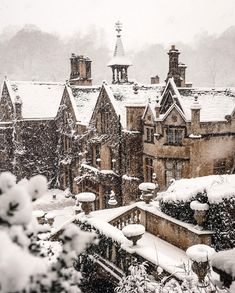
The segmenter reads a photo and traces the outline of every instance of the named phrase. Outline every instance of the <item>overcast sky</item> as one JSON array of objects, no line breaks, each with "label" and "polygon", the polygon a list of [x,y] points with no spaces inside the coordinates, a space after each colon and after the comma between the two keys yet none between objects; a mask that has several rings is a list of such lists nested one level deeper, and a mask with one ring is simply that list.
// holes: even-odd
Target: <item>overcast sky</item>
[{"label": "overcast sky", "polygon": [[196,36],[204,32],[211,34],[218,34],[235,24],[235,0],[82,0],[0,0],[0,32],[7,26],[14,25],[34,24],[44,31],[55,32],[63,36],[68,36],[77,31],[85,31],[95,25],[99,28],[103,29],[107,38],[109,47],[113,45],[115,39],[114,30],[114,23],[119,19],[123,24],[123,37],[126,49],[140,48],[147,43],[162,43],[168,45],[177,41],[181,41],[185,43],[192,43]]}]

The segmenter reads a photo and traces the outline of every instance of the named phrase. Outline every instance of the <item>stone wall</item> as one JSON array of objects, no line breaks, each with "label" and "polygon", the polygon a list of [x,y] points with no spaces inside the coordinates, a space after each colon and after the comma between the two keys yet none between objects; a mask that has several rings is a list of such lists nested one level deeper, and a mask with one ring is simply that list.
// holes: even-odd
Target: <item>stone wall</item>
[{"label": "stone wall", "polygon": [[146,231],[161,238],[162,239],[180,248],[185,250],[191,246],[197,244],[205,244],[210,246],[212,241],[212,233],[203,231],[196,231],[196,229],[189,229],[183,226],[183,222],[180,224],[173,220],[175,219],[170,220],[166,217],[162,217],[158,215],[148,212],[146,212]]},{"label": "stone wall", "polygon": [[56,156],[56,147],[58,138],[57,135],[55,122],[52,120],[42,120],[40,121],[17,121],[17,125],[16,136],[14,148],[15,156],[15,173],[19,179],[24,178],[24,177],[29,178],[34,175],[38,174],[42,174],[46,176],[49,182],[53,184],[55,183],[55,173],[57,161],[55,158]]}]

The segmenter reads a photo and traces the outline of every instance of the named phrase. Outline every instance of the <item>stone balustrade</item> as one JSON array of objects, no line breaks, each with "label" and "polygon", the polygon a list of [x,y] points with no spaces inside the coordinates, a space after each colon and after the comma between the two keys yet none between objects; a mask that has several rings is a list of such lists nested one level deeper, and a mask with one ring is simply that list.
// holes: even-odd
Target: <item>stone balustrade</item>
[{"label": "stone balustrade", "polygon": [[150,212],[144,205],[139,207],[137,206],[127,211],[121,215],[117,217],[110,222],[113,226],[121,230],[128,224],[136,223],[144,225],[146,231],[172,244],[181,249],[185,250],[189,247],[196,244],[202,244],[211,245],[213,232],[211,231],[199,230],[194,227],[194,225],[183,222],[175,219],[167,215],[160,211],[151,209]]},{"label": "stone balustrade", "polygon": [[141,211],[138,207],[134,207],[121,215],[117,217],[111,221],[110,220],[110,224],[119,229],[122,230],[126,225],[131,224],[138,224],[142,223],[141,220]]}]

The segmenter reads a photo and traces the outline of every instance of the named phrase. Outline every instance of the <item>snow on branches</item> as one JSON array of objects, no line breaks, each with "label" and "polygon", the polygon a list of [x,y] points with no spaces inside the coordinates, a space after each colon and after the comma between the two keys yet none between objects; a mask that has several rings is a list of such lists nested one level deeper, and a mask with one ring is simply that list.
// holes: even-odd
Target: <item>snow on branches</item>
[{"label": "snow on branches", "polygon": [[[46,250],[41,243],[44,241],[39,241],[39,235],[46,232],[50,229],[48,225],[40,225],[32,214],[32,201],[44,195],[47,189],[47,179],[41,175],[37,175],[28,180],[24,179],[16,184],[16,177],[9,172],[0,173],[0,241],[1,245],[0,254],[0,292],[4,293],[13,292],[23,293],[34,292],[69,292],[76,293],[80,292],[78,285],[81,278],[81,273],[75,270],[73,266],[79,254],[84,251],[94,238],[93,234],[82,231],[74,224],[66,225],[59,238],[59,240],[63,247],[59,252],[55,253],[52,248],[58,246],[51,242]],[[57,255],[53,262],[49,261],[51,253]]]}]

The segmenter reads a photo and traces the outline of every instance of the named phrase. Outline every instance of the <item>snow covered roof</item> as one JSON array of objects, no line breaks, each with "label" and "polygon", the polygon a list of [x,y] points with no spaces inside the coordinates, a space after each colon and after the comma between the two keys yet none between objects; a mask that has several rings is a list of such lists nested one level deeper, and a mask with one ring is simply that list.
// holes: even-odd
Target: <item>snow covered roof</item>
[{"label": "snow covered roof", "polygon": [[76,106],[75,112],[77,120],[80,124],[84,125],[88,125],[89,123],[98,98],[101,87],[99,86],[70,86],[71,92],[73,96],[75,103],[75,108]]},{"label": "snow covered roof", "polygon": [[124,65],[128,66],[132,65],[131,63],[125,55],[125,54],[122,42],[121,37],[120,35],[117,35],[117,38],[114,53],[113,57],[108,64],[108,66],[119,65]]},{"label": "snow covered roof", "polygon": [[22,119],[37,119],[54,118],[56,115],[59,107],[63,92],[64,88],[64,83],[56,82],[50,82],[28,81],[11,81],[7,80],[6,83],[13,104],[20,100],[22,104]]},{"label": "snow covered roof", "polygon": [[[182,110],[185,120],[191,121],[191,109],[194,104],[195,108],[195,96],[197,96],[197,109],[201,108],[200,115],[200,122],[226,121],[225,116],[228,115],[232,115],[235,108],[235,88],[197,88],[177,88],[173,79],[174,78],[170,78],[163,92],[161,99],[161,105],[163,105],[169,97],[167,93],[169,88],[174,101]],[[160,119],[163,120],[167,117],[164,115],[160,115]]]},{"label": "snow covered roof", "polygon": [[193,104],[195,95],[198,95],[198,102],[201,107],[200,116],[200,122],[219,121],[225,121],[225,115],[231,115],[235,107],[235,91],[228,90],[224,89],[219,91],[215,89],[208,90],[204,90],[199,88],[200,89],[195,89],[189,93],[190,92],[184,91],[180,91],[180,97],[179,101],[185,114],[187,120],[191,120],[191,107]]},{"label": "snow covered roof", "polygon": [[175,180],[169,187],[166,191],[159,193],[159,198],[166,202],[174,202],[179,201],[188,202],[192,200],[198,193],[202,193],[206,191],[209,203],[217,203],[222,202],[223,199],[227,198],[235,197],[235,174],[230,175],[213,175],[193,178],[189,179],[185,179]]},{"label": "snow covered roof", "polygon": [[126,106],[132,106],[145,107],[146,103],[150,100],[150,101],[154,101],[160,96],[163,89],[163,84],[153,85],[143,85],[139,86],[138,92],[136,95],[133,90],[133,85],[128,85],[104,85],[106,91],[113,105],[116,112],[120,117],[120,121],[124,130],[126,127]]}]

